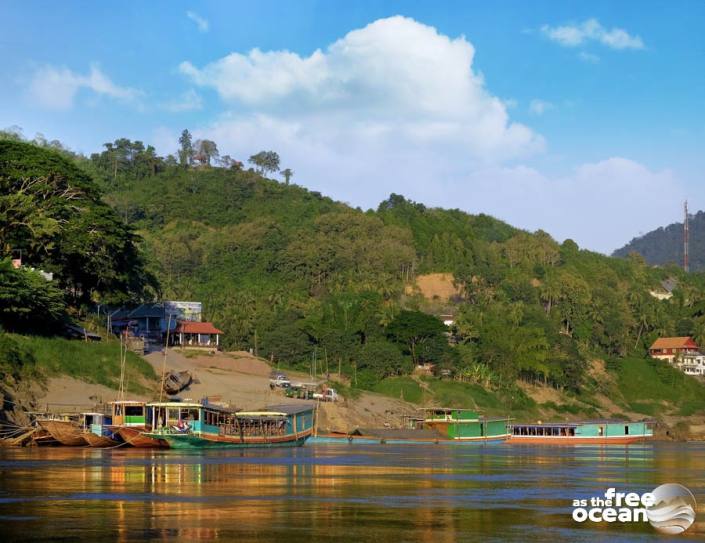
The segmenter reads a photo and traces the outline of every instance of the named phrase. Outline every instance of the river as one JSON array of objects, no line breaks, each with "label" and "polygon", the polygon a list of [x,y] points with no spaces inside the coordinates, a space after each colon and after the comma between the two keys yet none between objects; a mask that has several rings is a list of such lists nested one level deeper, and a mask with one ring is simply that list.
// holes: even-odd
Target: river
[{"label": "river", "polygon": [[699,500],[696,524],[673,541],[703,540],[705,534],[705,443],[653,443],[627,446],[542,447],[513,445],[409,446],[307,445],[297,449],[190,452],[118,448],[111,450],[57,448],[0,449],[0,541],[99,541],[188,540],[313,542],[338,540],[375,542],[528,541],[667,541],[672,538],[657,534],[648,523],[576,523],[572,517],[572,500],[603,495],[607,488],[644,493],[663,483],[676,482],[687,486]]}]

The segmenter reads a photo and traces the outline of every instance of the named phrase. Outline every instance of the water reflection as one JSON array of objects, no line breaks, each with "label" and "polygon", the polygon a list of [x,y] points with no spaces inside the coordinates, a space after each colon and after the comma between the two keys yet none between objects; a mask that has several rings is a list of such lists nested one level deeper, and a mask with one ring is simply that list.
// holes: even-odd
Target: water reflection
[{"label": "water reflection", "polygon": [[[705,445],[652,444],[625,447],[447,446],[400,447],[384,446],[319,446],[288,450],[180,452],[131,449],[100,450],[82,449],[16,449],[0,451],[0,534],[3,540],[47,540],[58,537],[71,541],[206,540],[266,541],[285,537],[287,542],[332,539],[384,542],[410,540],[436,542],[465,540],[524,541],[666,540],[647,525],[576,524],[570,517],[570,500],[602,494],[607,487],[644,493],[665,482],[679,482],[688,486],[701,502],[699,516],[705,514]],[[700,520],[680,541],[705,536],[705,527]]]}]

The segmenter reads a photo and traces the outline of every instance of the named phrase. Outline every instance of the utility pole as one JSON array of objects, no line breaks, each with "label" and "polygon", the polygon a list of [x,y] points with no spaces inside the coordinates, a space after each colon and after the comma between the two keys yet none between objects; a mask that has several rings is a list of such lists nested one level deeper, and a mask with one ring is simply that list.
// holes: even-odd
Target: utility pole
[{"label": "utility pole", "polygon": [[687,199],[684,203],[684,222],[683,239],[684,243],[683,262],[683,267],[685,272],[689,272],[689,256],[688,252],[689,246],[689,235],[688,212],[688,206]]}]

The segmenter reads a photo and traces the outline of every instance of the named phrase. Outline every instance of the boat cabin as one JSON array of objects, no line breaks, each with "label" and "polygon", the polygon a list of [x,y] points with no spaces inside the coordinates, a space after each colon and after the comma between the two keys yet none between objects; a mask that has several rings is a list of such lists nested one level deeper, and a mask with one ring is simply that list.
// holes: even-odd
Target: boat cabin
[{"label": "boat cabin", "polygon": [[450,439],[472,439],[505,438],[509,435],[507,428],[509,418],[489,418],[481,416],[476,412],[468,409],[448,408],[425,408],[421,410],[424,414],[422,427],[434,429],[444,436]]},{"label": "boat cabin", "polygon": [[268,406],[264,411],[240,411],[204,401],[200,403],[192,402],[155,402],[147,405],[148,411],[147,418],[152,427],[167,433],[177,432],[226,436],[230,435],[246,437],[263,436],[283,436],[313,429],[313,406],[305,405],[280,405]]},{"label": "boat cabin", "polygon": [[111,417],[102,413],[94,412],[81,413],[82,429],[87,432],[90,432],[97,435],[102,435],[104,427],[111,425]]},{"label": "boat cabin", "polygon": [[568,423],[548,423],[526,424],[515,424],[510,427],[512,438],[533,437],[558,438],[564,437],[573,438],[611,438],[635,436],[649,437],[653,436],[652,424],[647,421],[633,422],[627,421],[598,420]]},{"label": "boat cabin", "polygon": [[144,427],[146,424],[146,402],[130,400],[122,400],[120,401],[111,402],[112,410],[112,424],[116,426],[139,427]]}]

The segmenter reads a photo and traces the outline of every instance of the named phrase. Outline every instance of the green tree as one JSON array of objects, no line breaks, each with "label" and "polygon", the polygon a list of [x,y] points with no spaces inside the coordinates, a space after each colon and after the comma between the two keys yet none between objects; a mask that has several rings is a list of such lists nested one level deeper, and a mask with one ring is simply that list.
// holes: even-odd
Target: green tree
[{"label": "green tree", "polygon": [[28,333],[56,333],[61,322],[66,319],[66,305],[62,291],[57,288],[53,282],[47,280],[37,272],[24,269],[14,269],[9,260],[1,260],[0,265],[0,325],[5,331]]},{"label": "green tree", "polygon": [[447,330],[446,326],[436,317],[417,311],[410,311],[406,310],[400,312],[397,316],[389,325],[386,330],[387,336],[393,341],[403,346],[410,355],[415,364],[429,357],[429,347],[438,345],[438,341],[444,341],[444,334]]},{"label": "green tree", "polygon": [[281,174],[284,178],[287,185],[290,183],[290,179],[293,177],[294,173],[290,168],[286,168],[280,172]]},{"label": "green tree", "polygon": [[261,151],[260,152],[250,157],[248,161],[256,166],[258,173],[265,175],[269,173],[273,173],[279,171],[280,157],[275,151]]},{"label": "green tree", "polygon": [[194,154],[194,150],[192,141],[192,137],[190,133],[187,129],[184,129],[179,139],[180,148],[178,153],[179,157],[179,161],[182,167],[188,167],[191,163]]}]

